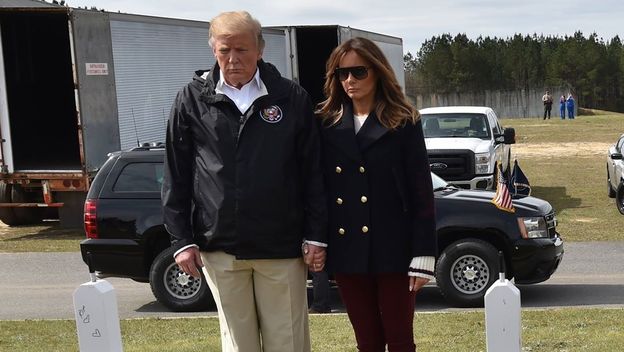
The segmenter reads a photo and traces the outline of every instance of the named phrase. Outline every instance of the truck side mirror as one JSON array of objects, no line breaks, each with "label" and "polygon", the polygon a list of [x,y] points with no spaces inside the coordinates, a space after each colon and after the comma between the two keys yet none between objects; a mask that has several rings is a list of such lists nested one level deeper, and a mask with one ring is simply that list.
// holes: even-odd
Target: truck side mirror
[{"label": "truck side mirror", "polygon": [[504,130],[503,137],[504,135],[503,143],[506,144],[515,144],[515,129],[513,128],[505,128]]},{"label": "truck side mirror", "polygon": [[622,160],[622,153],[619,153],[615,152],[617,153],[612,153],[610,156],[612,160]]}]

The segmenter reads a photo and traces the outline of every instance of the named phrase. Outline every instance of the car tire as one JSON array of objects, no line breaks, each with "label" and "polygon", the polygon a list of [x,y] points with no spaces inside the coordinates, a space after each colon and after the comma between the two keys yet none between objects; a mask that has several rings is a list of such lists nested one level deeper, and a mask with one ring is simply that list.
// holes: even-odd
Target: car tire
[{"label": "car tire", "polygon": [[[16,217],[19,224],[28,225],[37,224],[42,222],[44,209],[37,207],[25,207],[21,208],[15,208],[14,211]],[[11,198],[13,203],[38,203],[41,201],[36,199],[36,195],[31,192],[27,192],[21,185],[13,184],[11,191]]]},{"label": "car tire", "polygon": [[436,269],[436,282],[442,294],[451,305],[458,307],[482,307],[484,303],[484,296],[487,290],[498,277],[499,268],[498,259],[498,250],[490,243],[477,239],[465,239],[454,242],[445,248],[440,255]]},{"label": "car tire", "polygon": [[163,251],[155,258],[150,270],[149,280],[152,291],[157,300],[171,310],[177,312],[204,311],[210,309],[214,309],[215,305],[214,299],[202,272],[202,278],[194,278],[183,273],[174,260],[173,255],[175,251],[171,246]]},{"label": "car tire", "polygon": [[624,181],[620,181],[620,183],[617,189],[615,199],[616,206],[619,212],[623,215],[624,215]]},{"label": "car tire", "polygon": [[[0,207],[0,221],[9,226],[14,226],[19,225],[18,219],[14,211],[14,208],[8,207]],[[11,203],[12,201],[11,195],[12,191],[12,185],[2,182],[0,185],[0,202],[5,203]]]},{"label": "car tire", "polygon": [[616,192],[611,185],[609,170],[607,166],[607,189],[608,197],[611,198],[615,198],[616,194]]}]

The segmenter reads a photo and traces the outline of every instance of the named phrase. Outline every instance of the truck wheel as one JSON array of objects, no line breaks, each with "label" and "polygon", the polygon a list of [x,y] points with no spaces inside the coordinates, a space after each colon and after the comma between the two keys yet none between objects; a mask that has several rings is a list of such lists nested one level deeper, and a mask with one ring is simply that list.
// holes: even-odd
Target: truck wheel
[{"label": "truck wheel", "polygon": [[607,167],[607,189],[608,197],[611,198],[615,198],[616,194],[616,193],[611,184],[610,176],[608,166]]},{"label": "truck wheel", "polygon": [[442,294],[451,305],[459,307],[478,307],[483,306],[485,292],[496,279],[499,268],[496,248],[487,242],[477,239],[463,239],[453,243],[444,249],[439,258],[436,270],[436,282]]},{"label": "truck wheel", "polygon": [[[19,224],[36,224],[41,222],[43,218],[43,209],[34,207],[25,207],[23,208],[14,208],[14,212]],[[13,203],[24,203],[37,202],[36,197],[31,193],[26,192],[24,188],[20,185],[14,184],[11,191],[11,198]]]},{"label": "truck wheel", "polygon": [[204,311],[215,307],[215,303],[210,290],[204,277],[197,279],[183,273],[174,260],[173,256],[174,252],[173,248],[169,247],[160,253],[155,259],[151,266],[149,279],[152,291],[157,300],[171,310],[180,312],[187,311]]},{"label": "truck wheel", "polygon": [[621,181],[618,187],[616,194],[615,200],[617,208],[620,213],[624,215],[624,181]]},{"label": "truck wheel", "polygon": [[[19,225],[18,219],[15,214],[14,208],[4,207],[0,207],[0,221],[9,226]],[[5,203],[11,203],[11,193],[12,185],[1,182],[0,185],[0,202]]]}]

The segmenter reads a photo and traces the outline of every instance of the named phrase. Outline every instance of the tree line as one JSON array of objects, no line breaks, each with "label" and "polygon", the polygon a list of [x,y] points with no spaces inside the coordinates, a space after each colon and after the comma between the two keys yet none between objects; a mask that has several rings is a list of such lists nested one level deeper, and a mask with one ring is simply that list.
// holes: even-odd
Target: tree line
[{"label": "tree line", "polygon": [[415,57],[409,52],[403,57],[406,75],[406,89],[409,94],[448,93],[459,92],[475,92],[489,90],[514,90],[541,87],[566,87],[575,97],[581,107],[624,112],[624,47],[618,35],[607,41],[593,33],[586,38],[579,30],[571,36],[515,35],[506,39],[485,37],[479,37],[475,40],[470,39],[464,34],[459,34],[454,37],[447,33],[427,40]]}]

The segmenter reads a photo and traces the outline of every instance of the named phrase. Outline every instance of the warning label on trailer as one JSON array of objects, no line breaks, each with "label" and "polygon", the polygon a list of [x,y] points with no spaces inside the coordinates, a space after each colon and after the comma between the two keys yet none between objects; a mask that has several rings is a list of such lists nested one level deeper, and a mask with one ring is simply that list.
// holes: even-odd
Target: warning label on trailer
[{"label": "warning label on trailer", "polygon": [[86,63],[86,75],[108,75],[108,64],[106,63]]}]

